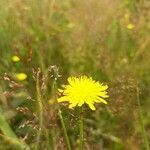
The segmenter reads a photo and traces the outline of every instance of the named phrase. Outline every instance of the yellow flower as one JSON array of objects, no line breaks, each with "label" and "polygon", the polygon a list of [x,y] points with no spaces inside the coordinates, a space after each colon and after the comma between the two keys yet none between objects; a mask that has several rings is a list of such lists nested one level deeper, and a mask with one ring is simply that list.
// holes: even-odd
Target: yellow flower
[{"label": "yellow flower", "polygon": [[131,30],[135,27],[133,23],[132,25],[131,23],[127,25],[127,28]]},{"label": "yellow flower", "polygon": [[106,90],[109,87],[106,85],[104,85],[101,83],[94,81],[91,77],[89,78],[86,76],[82,76],[78,78],[76,77],[69,77],[68,80],[69,85],[65,85],[64,84],[63,89],[59,90],[59,92],[63,92],[63,96],[59,98],[58,97],[58,102],[62,102],[67,101],[70,103],[69,108],[72,108],[76,106],[82,106],[85,102],[92,110],[96,110],[95,109],[94,103],[101,103],[107,104],[107,102],[102,98],[107,98],[108,96]]},{"label": "yellow flower", "polygon": [[124,17],[127,21],[130,17],[130,16],[129,12],[126,12],[124,15]]},{"label": "yellow flower", "polygon": [[28,76],[24,73],[18,73],[14,76],[20,81],[22,81],[26,79],[27,77]]},{"label": "yellow flower", "polygon": [[75,24],[72,22],[71,22],[67,24],[67,27],[71,29],[75,27]]},{"label": "yellow flower", "polygon": [[13,57],[12,55],[12,60],[13,62],[17,62],[21,60],[20,59],[18,56],[14,55]]}]

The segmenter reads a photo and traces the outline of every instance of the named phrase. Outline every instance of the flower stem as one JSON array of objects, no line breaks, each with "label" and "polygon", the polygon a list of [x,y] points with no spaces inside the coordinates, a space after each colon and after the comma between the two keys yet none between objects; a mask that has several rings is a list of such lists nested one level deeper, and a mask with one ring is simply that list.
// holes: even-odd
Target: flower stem
[{"label": "flower stem", "polygon": [[139,95],[139,90],[137,87],[137,99],[139,111],[139,118],[141,126],[141,132],[143,137],[145,148],[148,150],[150,150],[150,149],[147,136],[146,133],[143,121],[143,116],[141,106]]},{"label": "flower stem", "polygon": [[63,129],[66,142],[68,150],[71,150],[70,142],[69,139],[65,125],[62,115],[61,111],[62,110],[58,109],[58,113],[61,123]]},{"label": "flower stem", "polygon": [[83,133],[83,111],[81,106],[80,117],[80,145],[79,150],[83,150],[83,142],[84,138]]},{"label": "flower stem", "polygon": [[[58,111],[58,115],[61,122],[61,123],[63,130],[66,142],[67,148],[69,150],[71,150],[71,147],[69,139],[67,132],[67,131],[64,121],[61,110],[57,107]],[[54,93],[54,98],[57,102],[57,82],[56,82],[59,76],[57,70],[58,72],[58,68],[54,68],[57,66],[53,66],[52,68],[54,73],[53,75],[54,79],[53,86],[52,85],[53,92],[51,93]],[[55,0],[52,1],[55,2]]]},{"label": "flower stem", "polygon": [[39,122],[40,120],[39,125],[39,130],[37,136],[36,148],[34,149],[38,150],[41,136],[43,123],[43,109],[42,98],[40,90],[39,79],[39,71],[37,74],[36,85],[37,97],[37,101],[39,113]]}]

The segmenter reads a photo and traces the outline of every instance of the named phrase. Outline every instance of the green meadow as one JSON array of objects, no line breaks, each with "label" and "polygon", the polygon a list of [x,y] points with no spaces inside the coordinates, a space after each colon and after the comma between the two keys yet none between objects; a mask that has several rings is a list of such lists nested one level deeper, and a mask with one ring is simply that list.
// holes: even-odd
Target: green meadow
[{"label": "green meadow", "polygon": [[[0,150],[150,150],[150,0],[0,0]],[[78,104],[73,108],[69,108],[68,102],[59,103],[58,100],[64,93],[60,91],[64,85],[69,84],[67,79],[70,77],[80,78],[82,76],[86,76],[91,79],[102,85],[109,85],[107,90],[109,97],[105,99],[107,103],[98,103],[92,99],[93,103],[96,108],[94,111],[88,106],[84,98],[85,104],[79,106]],[[76,94],[73,98],[85,97],[85,90],[88,94],[89,98],[93,97],[94,89],[87,90],[86,84],[81,86],[79,82]],[[65,99],[70,101],[73,99]],[[72,87],[73,83],[69,86]]]}]

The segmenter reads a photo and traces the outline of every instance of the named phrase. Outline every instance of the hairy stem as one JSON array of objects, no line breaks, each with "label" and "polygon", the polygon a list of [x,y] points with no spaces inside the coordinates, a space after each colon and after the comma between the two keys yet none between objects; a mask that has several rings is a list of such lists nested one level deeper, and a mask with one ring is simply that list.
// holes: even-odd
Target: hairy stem
[{"label": "hairy stem", "polygon": [[63,129],[66,142],[68,150],[71,150],[71,148],[69,139],[66,128],[62,115],[61,110],[59,108],[58,113],[61,123]]},{"label": "hairy stem", "polygon": [[84,138],[83,133],[83,125],[84,127],[83,122],[83,111],[81,106],[80,119],[80,143],[79,150],[83,150],[83,142]]},{"label": "hairy stem", "polygon": [[37,99],[38,108],[39,114],[39,130],[37,134],[36,149],[37,150],[38,150],[41,136],[43,123],[43,109],[42,98],[40,90],[39,79],[39,73],[37,73],[36,85]]}]

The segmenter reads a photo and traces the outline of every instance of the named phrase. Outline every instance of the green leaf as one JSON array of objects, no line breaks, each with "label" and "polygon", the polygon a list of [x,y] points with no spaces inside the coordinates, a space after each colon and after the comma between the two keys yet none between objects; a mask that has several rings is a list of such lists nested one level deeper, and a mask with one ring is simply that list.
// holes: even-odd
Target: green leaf
[{"label": "green leaf", "polygon": [[16,148],[18,150],[25,149],[23,148],[27,147],[23,142],[19,140],[15,134],[10,127],[7,121],[3,115],[4,114],[0,113],[0,130],[1,130],[3,134],[0,134],[0,137],[7,141],[11,144],[13,144]]}]

